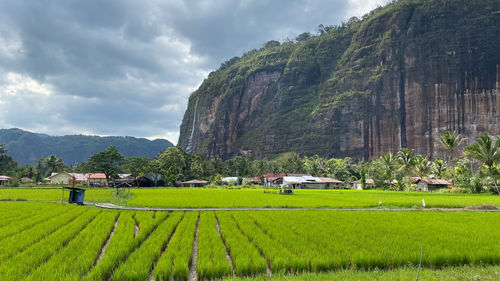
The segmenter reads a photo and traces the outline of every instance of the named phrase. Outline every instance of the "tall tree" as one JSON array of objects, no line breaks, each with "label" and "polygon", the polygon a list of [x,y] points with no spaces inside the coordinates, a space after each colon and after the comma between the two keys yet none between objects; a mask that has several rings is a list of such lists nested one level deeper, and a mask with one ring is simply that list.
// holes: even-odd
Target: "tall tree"
[{"label": "tall tree", "polygon": [[50,155],[50,156],[44,159],[44,163],[49,174],[54,173],[62,172],[64,169],[64,164],[62,159],[54,155]]},{"label": "tall tree", "polygon": [[17,165],[17,163],[11,156],[7,155],[8,152],[4,144],[0,144],[0,173],[5,173],[11,171],[15,169]]},{"label": "tall tree", "polygon": [[188,174],[190,165],[187,153],[178,147],[170,147],[161,154],[158,158],[159,166],[162,175],[168,182],[166,183],[174,187],[178,180],[185,178]]},{"label": "tall tree", "polygon": [[397,160],[391,152],[389,152],[385,154],[381,156],[380,156],[379,160],[378,160],[382,167],[383,167],[385,176],[389,181],[389,182],[393,180],[394,178],[393,176],[396,169],[397,164]]},{"label": "tall tree", "polygon": [[116,147],[112,145],[105,150],[93,155],[89,159],[88,164],[94,171],[101,172],[105,174],[108,186],[110,186],[112,180],[118,178],[119,166],[123,163],[124,159],[123,155],[117,151]]},{"label": "tall tree", "polygon": [[424,157],[420,155],[417,155],[415,158],[415,171],[416,175],[420,177],[424,177],[428,176],[431,172],[432,163],[426,158],[428,157]]},{"label": "tall tree", "polygon": [[404,174],[407,180],[406,180],[409,185],[411,182],[411,178],[415,164],[415,160],[414,151],[413,149],[403,148],[397,153],[398,159],[398,161],[400,165],[400,171],[404,172]]},{"label": "tall tree", "polygon": [[468,139],[463,137],[462,138],[461,134],[457,134],[454,130],[453,132],[447,131],[443,132],[445,133],[440,134],[439,142],[440,142],[443,148],[447,151],[448,155],[448,163],[451,164],[452,170],[454,169],[453,158],[454,153],[457,148],[465,141]]},{"label": "tall tree", "polygon": [[487,173],[492,179],[493,186],[497,194],[500,194],[500,191],[497,183],[499,175],[498,174],[498,167],[500,160],[500,136],[493,137],[485,133],[484,135],[477,139],[475,143],[464,148],[464,153],[468,156],[477,160],[486,168]]},{"label": "tall tree", "polygon": [[436,177],[441,178],[443,177],[446,172],[448,168],[446,163],[447,162],[440,158],[437,158],[433,161],[432,166],[432,172]]}]

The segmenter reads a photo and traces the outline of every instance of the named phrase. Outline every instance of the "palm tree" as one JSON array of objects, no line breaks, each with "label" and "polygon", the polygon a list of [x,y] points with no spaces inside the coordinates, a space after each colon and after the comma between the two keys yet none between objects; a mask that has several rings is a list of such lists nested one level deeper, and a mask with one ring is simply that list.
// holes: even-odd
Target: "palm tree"
[{"label": "palm tree", "polygon": [[440,158],[436,158],[432,164],[432,171],[436,177],[441,178],[442,178],[444,173],[446,172],[448,167],[447,166],[446,162],[442,159]]},{"label": "palm tree", "polygon": [[399,170],[402,171],[407,179],[408,184],[412,183],[411,182],[411,175],[415,166],[415,162],[414,149],[403,148],[397,153],[398,161],[400,165],[400,166]]},{"label": "palm tree", "polygon": [[397,160],[391,152],[390,152],[380,156],[379,161],[383,168],[384,168],[384,172],[385,174],[388,178],[389,182],[393,180],[393,172],[396,168],[397,162]]},{"label": "palm tree", "polygon": [[415,163],[414,149],[402,148],[397,154],[400,165],[401,165],[400,169],[404,171],[409,175],[412,171],[414,167]]},{"label": "palm tree", "polygon": [[64,168],[64,164],[61,158],[58,157],[54,155],[51,155],[45,159],[45,164],[50,172],[50,173],[59,172],[63,170]]},{"label": "palm tree", "polygon": [[440,138],[439,141],[444,149],[448,151],[448,162],[452,164],[453,166],[452,160],[453,154],[457,147],[465,141],[468,139],[464,138],[460,135],[462,134],[457,134],[454,130],[452,133],[449,131],[445,131],[444,133],[440,134]]},{"label": "palm tree", "polygon": [[427,157],[422,157],[421,155],[417,155],[415,158],[415,169],[416,175],[420,177],[424,177],[428,175],[431,171],[431,162],[428,161]]},{"label": "palm tree", "polygon": [[497,194],[500,194],[500,191],[496,182],[495,175],[496,177],[495,165],[499,164],[500,160],[500,136],[492,137],[485,133],[484,135],[477,139],[475,143],[464,148],[464,153],[468,156],[479,161],[483,166],[487,168],[489,176],[493,177],[493,184]]}]

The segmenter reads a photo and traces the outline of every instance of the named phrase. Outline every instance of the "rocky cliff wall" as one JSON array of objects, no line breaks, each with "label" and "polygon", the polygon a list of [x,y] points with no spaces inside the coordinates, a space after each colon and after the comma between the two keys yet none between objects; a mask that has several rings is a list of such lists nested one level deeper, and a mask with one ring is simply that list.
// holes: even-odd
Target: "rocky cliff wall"
[{"label": "rocky cliff wall", "polygon": [[212,73],[192,96],[182,124],[179,145],[191,152],[210,157],[217,155],[223,158],[250,154],[258,158],[270,157],[282,152],[293,151],[308,155],[316,154],[332,157],[372,158],[389,151],[395,152],[402,147],[414,148],[419,153],[432,157],[443,154],[437,142],[440,133],[446,130],[455,130],[468,137],[470,142],[485,132],[500,134],[500,89],[499,85],[500,43],[500,1],[475,1],[399,1],[375,12],[360,21],[355,21],[304,41],[252,52],[238,59],[234,59],[217,71]]}]

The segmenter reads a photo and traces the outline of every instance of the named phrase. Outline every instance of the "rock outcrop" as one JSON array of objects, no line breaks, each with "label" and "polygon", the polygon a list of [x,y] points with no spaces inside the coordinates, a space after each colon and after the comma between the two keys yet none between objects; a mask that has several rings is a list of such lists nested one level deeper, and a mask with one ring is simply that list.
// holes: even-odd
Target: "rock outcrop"
[{"label": "rock outcrop", "polygon": [[267,158],[283,152],[294,151],[304,155],[316,154],[331,157],[373,158],[390,151],[394,152],[403,147],[413,148],[419,153],[433,157],[444,154],[437,141],[440,133],[446,130],[457,131],[472,141],[485,132],[500,134],[500,2],[491,0],[459,1],[406,0],[397,2],[372,12],[361,20],[351,19],[348,23],[338,27],[328,27],[320,34],[299,42],[268,46],[247,53],[241,58],[235,58],[223,64],[219,70],[211,73],[197,91],[192,94],[182,124],[178,145],[192,153],[227,158],[237,155],[252,155],[257,158]]}]

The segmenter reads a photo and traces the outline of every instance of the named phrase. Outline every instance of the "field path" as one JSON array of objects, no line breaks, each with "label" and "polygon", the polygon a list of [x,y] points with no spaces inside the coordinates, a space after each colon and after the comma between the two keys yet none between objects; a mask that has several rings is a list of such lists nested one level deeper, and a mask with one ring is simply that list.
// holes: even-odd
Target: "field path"
[{"label": "field path", "polygon": [[398,212],[423,211],[457,212],[500,212],[500,209],[477,209],[455,208],[310,208],[306,207],[300,208],[280,208],[274,207],[270,208],[260,207],[251,207],[229,208],[225,207],[221,208],[174,208],[140,207],[122,206],[109,203],[86,203],[86,205],[94,205],[99,208],[119,210],[149,211],[166,211],[170,212],[175,211],[259,211],[282,210],[288,210],[292,211],[297,210],[316,210],[339,211],[375,211]]}]

